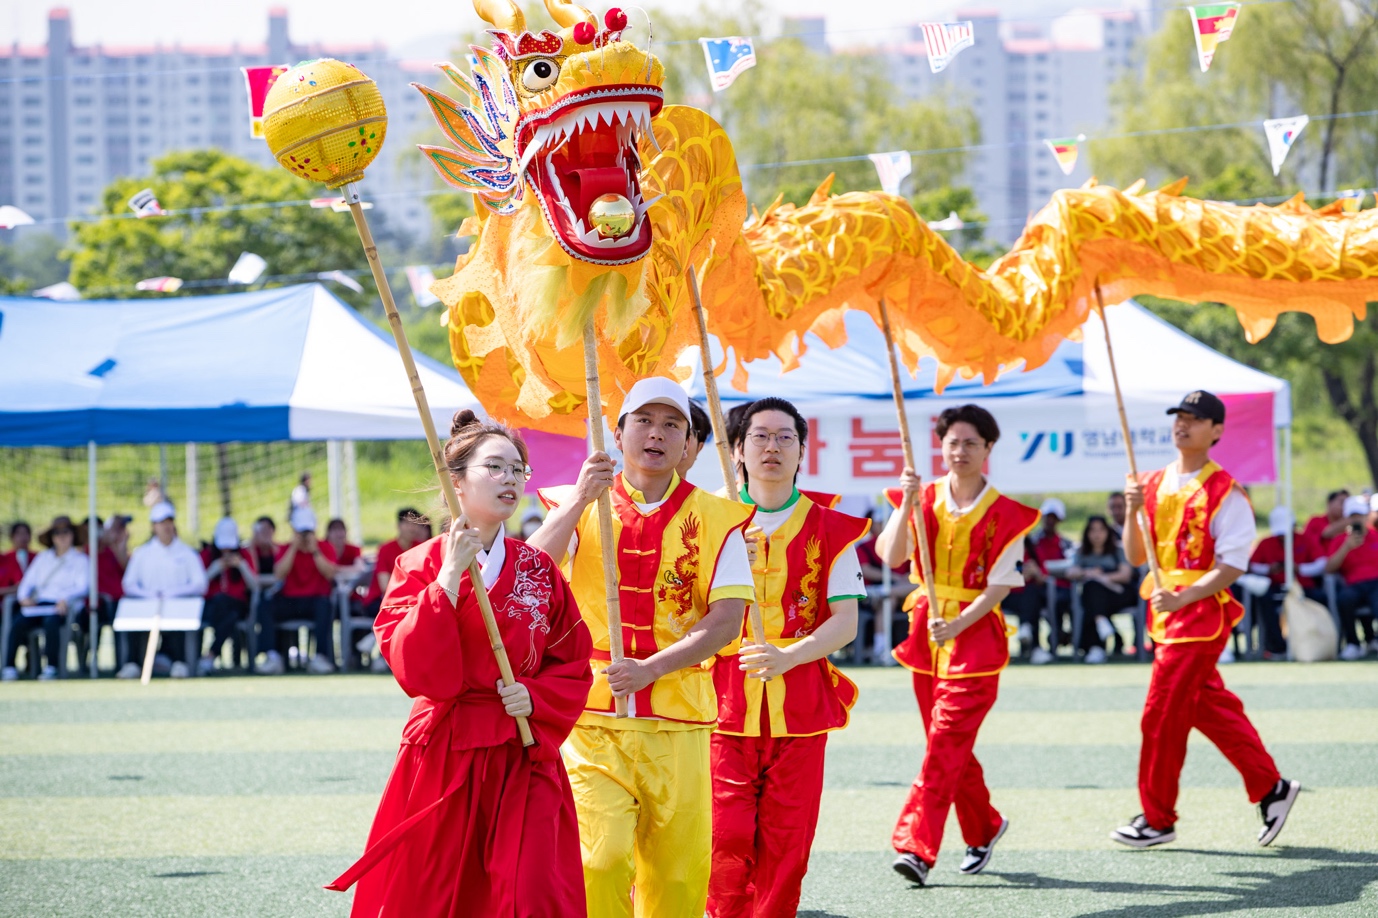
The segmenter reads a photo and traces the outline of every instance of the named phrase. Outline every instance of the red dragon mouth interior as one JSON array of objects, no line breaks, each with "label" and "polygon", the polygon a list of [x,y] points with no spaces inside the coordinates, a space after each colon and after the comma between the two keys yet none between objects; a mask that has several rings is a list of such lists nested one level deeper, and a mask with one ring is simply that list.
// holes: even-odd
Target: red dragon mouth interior
[{"label": "red dragon mouth interior", "polygon": [[[646,86],[608,86],[575,92],[563,97],[556,106],[527,115],[517,129],[520,161],[519,170],[535,191],[546,220],[565,252],[581,260],[604,265],[628,264],[645,256],[651,244],[651,228],[645,214],[651,202],[643,200],[638,174],[642,167],[637,150],[640,137],[651,135],[651,118],[662,108],[662,90]],[[604,238],[588,223],[589,208],[597,198],[608,194],[620,195],[630,202],[636,215],[632,229],[623,236]]]}]

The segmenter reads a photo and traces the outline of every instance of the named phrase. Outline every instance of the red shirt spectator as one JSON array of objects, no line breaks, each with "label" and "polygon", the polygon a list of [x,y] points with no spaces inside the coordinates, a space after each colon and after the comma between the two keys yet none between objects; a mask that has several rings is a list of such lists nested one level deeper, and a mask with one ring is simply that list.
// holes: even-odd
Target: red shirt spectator
[{"label": "red shirt spectator", "polygon": [[23,571],[13,552],[9,553],[0,553],[0,596],[7,595],[15,591],[23,576]]},{"label": "red shirt spectator", "polygon": [[[292,566],[283,580],[280,595],[288,598],[329,596],[333,588],[333,583],[319,572],[312,555],[299,551],[295,555]],[[334,549],[328,542],[321,541],[317,543],[325,559],[333,564],[336,560]],[[277,548],[274,560],[280,560],[288,551],[289,545],[282,545]]]},{"label": "red shirt spectator", "polygon": [[123,596],[122,582],[125,570],[125,565],[121,564],[118,557],[110,547],[104,546],[97,552],[97,585],[98,593],[109,597],[114,600],[120,600]]},{"label": "red shirt spectator", "polygon": [[[1350,551],[1340,564],[1339,571],[1348,585],[1352,585],[1378,579],[1378,531],[1365,527],[1363,543]],[[1334,555],[1348,537],[1347,531],[1332,539],[1327,546],[1326,555]]]},{"label": "red shirt spectator", "polygon": [[336,549],[337,560],[336,563],[343,567],[348,567],[354,564],[361,557],[362,551],[359,546],[349,543],[345,543],[342,550]]},{"label": "red shirt spectator", "polygon": [[[1254,565],[1267,565],[1269,569],[1268,575],[1275,587],[1282,587],[1285,577],[1285,560],[1284,537],[1281,533],[1267,537],[1258,543],[1250,559],[1251,571]],[[1293,535],[1293,559],[1295,568],[1314,561],[1322,557],[1318,544],[1304,533]],[[1315,578],[1302,575],[1298,570],[1296,577],[1298,584],[1304,589],[1317,589],[1318,584]]]},{"label": "red shirt spectator", "polygon": [[[1070,549],[1070,543],[1055,532],[1051,532],[1045,529],[1041,531],[1033,541],[1034,559],[1040,568],[1046,575],[1046,566],[1048,562],[1065,560]],[[1070,587],[1070,581],[1059,577],[1056,582],[1059,587]]]},{"label": "red shirt spectator", "polygon": [[[1337,490],[1327,495],[1325,513],[1311,518],[1303,529],[1303,535],[1309,538],[1316,546],[1328,548],[1334,536],[1343,534],[1343,527],[1346,517],[1344,511],[1344,503],[1350,495],[1346,490]],[[1334,527],[1329,535],[1325,535],[1325,529]]]},{"label": "red shirt spectator", "polygon": [[[245,602],[249,601],[249,588],[241,570],[230,565],[222,564],[220,569],[215,575],[208,578],[206,599],[222,593]],[[213,562],[222,557],[222,550],[208,545],[201,553],[201,559],[208,572]],[[242,547],[238,551],[243,563],[243,571],[255,572],[254,558],[248,549]]]}]

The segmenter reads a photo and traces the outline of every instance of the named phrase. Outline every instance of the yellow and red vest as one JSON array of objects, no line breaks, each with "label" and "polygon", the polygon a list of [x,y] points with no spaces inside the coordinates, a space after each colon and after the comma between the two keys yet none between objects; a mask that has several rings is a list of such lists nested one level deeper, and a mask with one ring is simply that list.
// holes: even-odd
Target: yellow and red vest
[{"label": "yellow and red vest", "polygon": [[[757,605],[761,608],[766,640],[777,646],[788,646],[813,633],[831,615],[827,595],[829,576],[836,561],[867,534],[871,521],[843,514],[816,503],[800,491],[793,511],[780,527],[759,546],[753,568]],[[762,734],[762,697],[766,699],[769,736],[809,736],[845,727],[858,694],[857,687],[825,658],[795,667],[767,684],[742,672],[735,655],[744,641],[751,641],[749,626],[744,620],[742,637],[724,650],[713,673],[719,700],[719,733],[756,737]],[[857,584],[857,594],[864,594],[864,586]]]},{"label": "yellow and red vest", "polygon": [[[1153,534],[1154,547],[1163,585],[1178,591],[1197,582],[1215,567],[1214,539],[1210,532],[1211,524],[1230,492],[1239,487],[1232,477],[1213,461],[1208,461],[1195,477],[1172,492],[1164,487],[1165,469],[1144,476],[1145,508]],[[1243,618],[1243,606],[1226,590],[1170,613],[1150,610],[1149,632],[1155,642],[1164,644],[1211,641],[1222,637]],[[1147,599],[1153,591],[1152,572],[1141,583],[1140,595]]]},{"label": "yellow and red vest", "polygon": [[[1039,523],[1039,512],[1000,494],[989,486],[978,504],[959,516],[949,511],[945,477],[922,488],[920,503],[933,559],[935,592],[943,619],[952,621],[986,589],[988,574],[1007,547],[1021,541]],[[1008,638],[1013,634],[998,604],[983,618],[940,647],[930,639],[928,602],[919,560],[915,522],[912,516],[908,524],[915,545],[910,577],[918,586],[905,601],[904,608],[909,612],[910,630],[907,639],[892,652],[897,661],[912,671],[951,679],[995,675],[1009,663]],[[894,508],[901,505],[902,491],[889,488],[885,494]],[[944,489],[944,501],[937,503],[938,486]]]},{"label": "yellow and red vest", "polygon": [[[647,502],[618,475],[611,492],[624,656],[643,660],[681,639],[707,613],[711,584],[722,549],[732,531],[745,529],[755,509],[707,493],[674,476],[664,502],[645,514],[635,504]],[[717,722],[717,700],[711,672],[713,660],[665,675],[629,699],[630,718],[614,719],[612,694],[602,673],[610,661],[606,595],[597,501],[587,506],[577,525],[578,548],[565,569],[581,613],[594,641],[591,666],[596,676],[580,722],[616,728],[648,731],[712,727]],[[570,489],[541,489],[540,496],[547,507],[558,506]],[[739,598],[751,601],[752,588],[744,586],[715,593],[712,599]]]}]

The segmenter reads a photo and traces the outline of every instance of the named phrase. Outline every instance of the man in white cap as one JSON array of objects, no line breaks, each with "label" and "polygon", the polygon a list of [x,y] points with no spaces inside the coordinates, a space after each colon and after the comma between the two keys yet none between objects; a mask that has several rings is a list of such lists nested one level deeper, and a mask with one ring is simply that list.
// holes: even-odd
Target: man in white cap
[{"label": "man in white cap", "polygon": [[1366,643],[1359,638],[1356,622],[1360,609],[1367,609],[1368,615],[1364,620],[1368,643],[1374,642],[1374,616],[1378,614],[1378,532],[1367,524],[1372,502],[1360,494],[1346,498],[1344,506],[1346,528],[1330,540],[1326,547],[1326,573],[1339,573],[1346,583],[1339,593],[1338,600],[1344,646],[1340,654],[1342,660],[1355,660],[1367,655]]},{"label": "man in white cap", "polygon": [[[153,598],[198,597],[204,595],[207,585],[206,573],[198,553],[180,539],[177,532],[174,506],[166,500],[154,504],[149,512],[154,537],[133,552],[126,567],[122,582],[123,596],[134,598]],[[185,654],[181,634],[168,637],[162,645],[165,651],[155,656],[155,672],[163,671],[164,666],[173,678],[183,678],[189,675],[188,663],[180,658]],[[139,678],[144,649],[140,645],[147,641],[147,633],[129,633],[131,656],[116,675],[121,678]]]},{"label": "man in white cap", "polygon": [[294,538],[278,548],[273,573],[281,585],[273,599],[260,605],[260,640],[269,645],[265,662],[258,667],[258,672],[267,675],[281,674],[286,668],[281,652],[272,647],[279,622],[302,619],[314,622],[317,652],[307,663],[308,672],[315,674],[334,673],[333,633],[334,611],[330,598],[337,569],[335,552],[329,542],[319,540],[315,532],[317,520],[310,506],[298,506],[289,515]]},{"label": "man in white cap", "polygon": [[203,619],[214,631],[214,638],[208,653],[204,654],[198,663],[198,675],[210,675],[214,670],[214,662],[221,654],[224,644],[233,634],[239,622],[248,618],[250,593],[249,578],[253,576],[254,563],[252,555],[242,547],[236,521],[230,517],[224,517],[217,523],[211,544],[203,549],[201,556],[209,582]]},{"label": "man in white cap", "polygon": [[[754,582],[743,534],[753,509],[695,488],[681,479],[675,468],[685,457],[691,412],[685,390],[667,378],[640,379],[626,395],[613,439],[623,455],[624,473],[615,476],[613,461],[601,451],[588,457],[574,486],[540,492],[551,513],[528,541],[567,565],[570,582],[593,638],[595,681],[584,712],[562,751],[578,808],[588,912],[606,918],[638,916],[702,916],[705,908],[711,856],[711,793],[708,740],[719,715],[712,676],[703,664],[739,635],[746,603],[754,597]],[[610,487],[625,660],[611,666],[598,497]],[[629,717],[614,718],[614,696],[627,699]]]}]

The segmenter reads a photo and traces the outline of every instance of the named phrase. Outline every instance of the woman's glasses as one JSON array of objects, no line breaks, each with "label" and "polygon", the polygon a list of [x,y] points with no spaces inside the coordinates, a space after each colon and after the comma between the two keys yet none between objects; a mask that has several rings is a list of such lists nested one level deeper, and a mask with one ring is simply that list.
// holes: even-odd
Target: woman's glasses
[{"label": "woman's glasses", "polygon": [[510,474],[516,481],[524,482],[530,479],[533,471],[530,466],[520,463],[508,463],[497,460],[490,460],[476,465],[462,467],[457,471],[463,471],[469,469],[480,469],[485,470],[491,479],[497,481],[504,481]]}]

